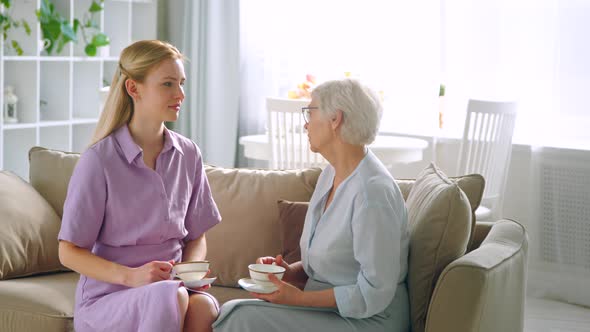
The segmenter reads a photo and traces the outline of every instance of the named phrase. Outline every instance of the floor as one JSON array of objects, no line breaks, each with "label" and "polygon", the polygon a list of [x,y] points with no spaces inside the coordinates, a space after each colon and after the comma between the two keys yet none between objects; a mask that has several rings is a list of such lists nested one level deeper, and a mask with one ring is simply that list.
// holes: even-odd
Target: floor
[{"label": "floor", "polygon": [[573,305],[567,303],[528,297],[525,309],[525,332],[590,332],[590,308]]}]

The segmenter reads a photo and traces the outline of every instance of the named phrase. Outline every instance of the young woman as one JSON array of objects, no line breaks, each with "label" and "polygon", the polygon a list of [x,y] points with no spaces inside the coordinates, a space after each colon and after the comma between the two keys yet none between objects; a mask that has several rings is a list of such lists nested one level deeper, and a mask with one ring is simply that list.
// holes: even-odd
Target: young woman
[{"label": "young woman", "polygon": [[407,228],[407,213],[403,197],[396,183],[384,166],[367,147],[376,137],[382,112],[381,103],[376,95],[357,81],[348,79],[324,83],[313,90],[310,105],[303,109],[311,151],[320,153],[330,164],[321,173],[309,205],[300,242],[302,260],[288,265],[281,256],[259,258],[258,263],[281,265],[287,269],[281,282],[273,275],[268,276],[278,289],[271,294],[252,294],[261,300],[236,300],[225,303],[214,326],[214,331],[409,331],[409,300],[405,281],[408,267],[409,234]]},{"label": "young woman", "polygon": [[159,41],[138,41],[123,50],[104,109],[98,123],[92,145],[82,154],[70,180],[59,237],[59,254],[62,264],[81,274],[76,294],[74,321],[76,331],[209,331],[218,313],[218,304],[213,297],[199,290],[189,293],[179,280],[170,280],[173,263],[185,260],[203,260],[206,255],[205,231],[217,224],[221,218],[210,191],[199,149],[194,142],[165,128],[164,121],[176,121],[184,98],[183,86],[185,78],[182,54],[172,45]]}]

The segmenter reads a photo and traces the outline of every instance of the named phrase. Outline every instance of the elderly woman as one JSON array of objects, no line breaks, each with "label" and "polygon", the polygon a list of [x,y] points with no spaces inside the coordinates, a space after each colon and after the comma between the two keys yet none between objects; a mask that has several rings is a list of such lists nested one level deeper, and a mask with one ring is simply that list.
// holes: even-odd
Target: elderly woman
[{"label": "elderly woman", "polygon": [[269,273],[269,278],[278,289],[270,294],[252,294],[259,299],[230,301],[221,308],[221,314],[213,326],[214,331],[409,331],[409,299],[405,280],[407,275],[409,238],[407,227],[407,213],[401,192],[386,168],[367,147],[376,137],[382,113],[382,106],[376,94],[355,80],[346,79],[323,83],[313,90],[310,105],[303,109],[311,150],[320,154],[330,163],[321,174],[310,202],[300,243],[302,261],[286,263],[281,256],[259,258],[258,263],[282,265],[286,270],[282,281]]}]

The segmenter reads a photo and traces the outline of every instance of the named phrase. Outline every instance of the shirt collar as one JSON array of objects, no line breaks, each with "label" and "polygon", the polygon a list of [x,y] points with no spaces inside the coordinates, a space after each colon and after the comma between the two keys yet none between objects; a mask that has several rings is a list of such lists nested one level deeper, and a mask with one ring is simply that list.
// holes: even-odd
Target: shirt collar
[{"label": "shirt collar", "polygon": [[162,152],[166,151],[173,147],[174,148],[183,155],[184,155],[183,149],[181,147],[178,141],[178,137],[171,131],[168,128],[164,127],[164,141],[165,139],[164,146]]},{"label": "shirt collar", "polygon": [[[128,163],[132,163],[139,154],[142,153],[142,149],[135,143],[131,135],[127,123],[115,131],[114,136],[122,150]],[[165,152],[173,148],[174,148],[182,154],[184,154],[182,149],[179,144],[177,137],[173,134],[165,127],[164,130],[164,146],[161,152]]]}]

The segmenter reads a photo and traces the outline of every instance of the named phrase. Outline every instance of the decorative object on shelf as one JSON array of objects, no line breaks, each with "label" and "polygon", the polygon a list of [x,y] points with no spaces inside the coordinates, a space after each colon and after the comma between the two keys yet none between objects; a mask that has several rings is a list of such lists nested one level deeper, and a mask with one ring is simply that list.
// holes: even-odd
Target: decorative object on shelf
[{"label": "decorative object on shelf", "polygon": [[77,31],[78,27],[80,28],[83,40],[86,45],[85,52],[88,56],[96,56],[98,48],[102,47],[103,52],[101,52],[101,56],[108,56],[108,46],[110,43],[109,37],[100,31],[97,14],[104,9],[103,4],[105,0],[99,0],[98,2],[94,0],[87,11],[82,20],[74,19],[74,31]]},{"label": "decorative object on shelf", "polygon": [[38,48],[40,51],[41,52],[46,51],[49,46],[51,42],[49,39],[39,39],[38,42]]},{"label": "decorative object on shelf", "polygon": [[311,92],[316,85],[316,77],[312,75],[307,73],[305,81],[297,85],[297,90],[288,90],[288,98],[293,99],[311,99]]},{"label": "decorative object on shelf", "polygon": [[12,86],[6,86],[4,90],[4,103],[3,107],[4,113],[4,123],[14,123],[18,122],[17,111],[17,107],[18,97],[14,94],[14,90]]},{"label": "decorative object on shelf", "polygon": [[60,13],[56,11],[53,3],[49,0],[42,0],[40,8],[36,12],[37,17],[41,28],[43,39],[49,40],[49,44],[46,50],[47,54],[51,54],[53,50],[57,47],[56,52],[60,53],[65,45],[70,41],[77,42],[76,31],[70,24],[68,20],[63,17]]},{"label": "decorative object on shelf", "polygon": [[439,93],[439,129],[441,129],[443,128],[444,120],[443,122],[444,114],[444,100],[445,90],[445,86],[444,84],[440,84]]},{"label": "decorative object on shelf", "polygon": [[0,0],[0,7],[3,7],[4,10],[0,10],[0,22],[1,32],[4,37],[5,46],[7,51],[11,50],[11,49],[15,51],[18,56],[23,55],[24,52],[17,40],[11,39],[8,38],[8,32],[13,28],[17,29],[22,27],[27,35],[31,36],[31,29],[29,25],[26,20],[22,19],[18,20],[13,19],[10,13],[10,9],[12,4],[12,0]]}]

